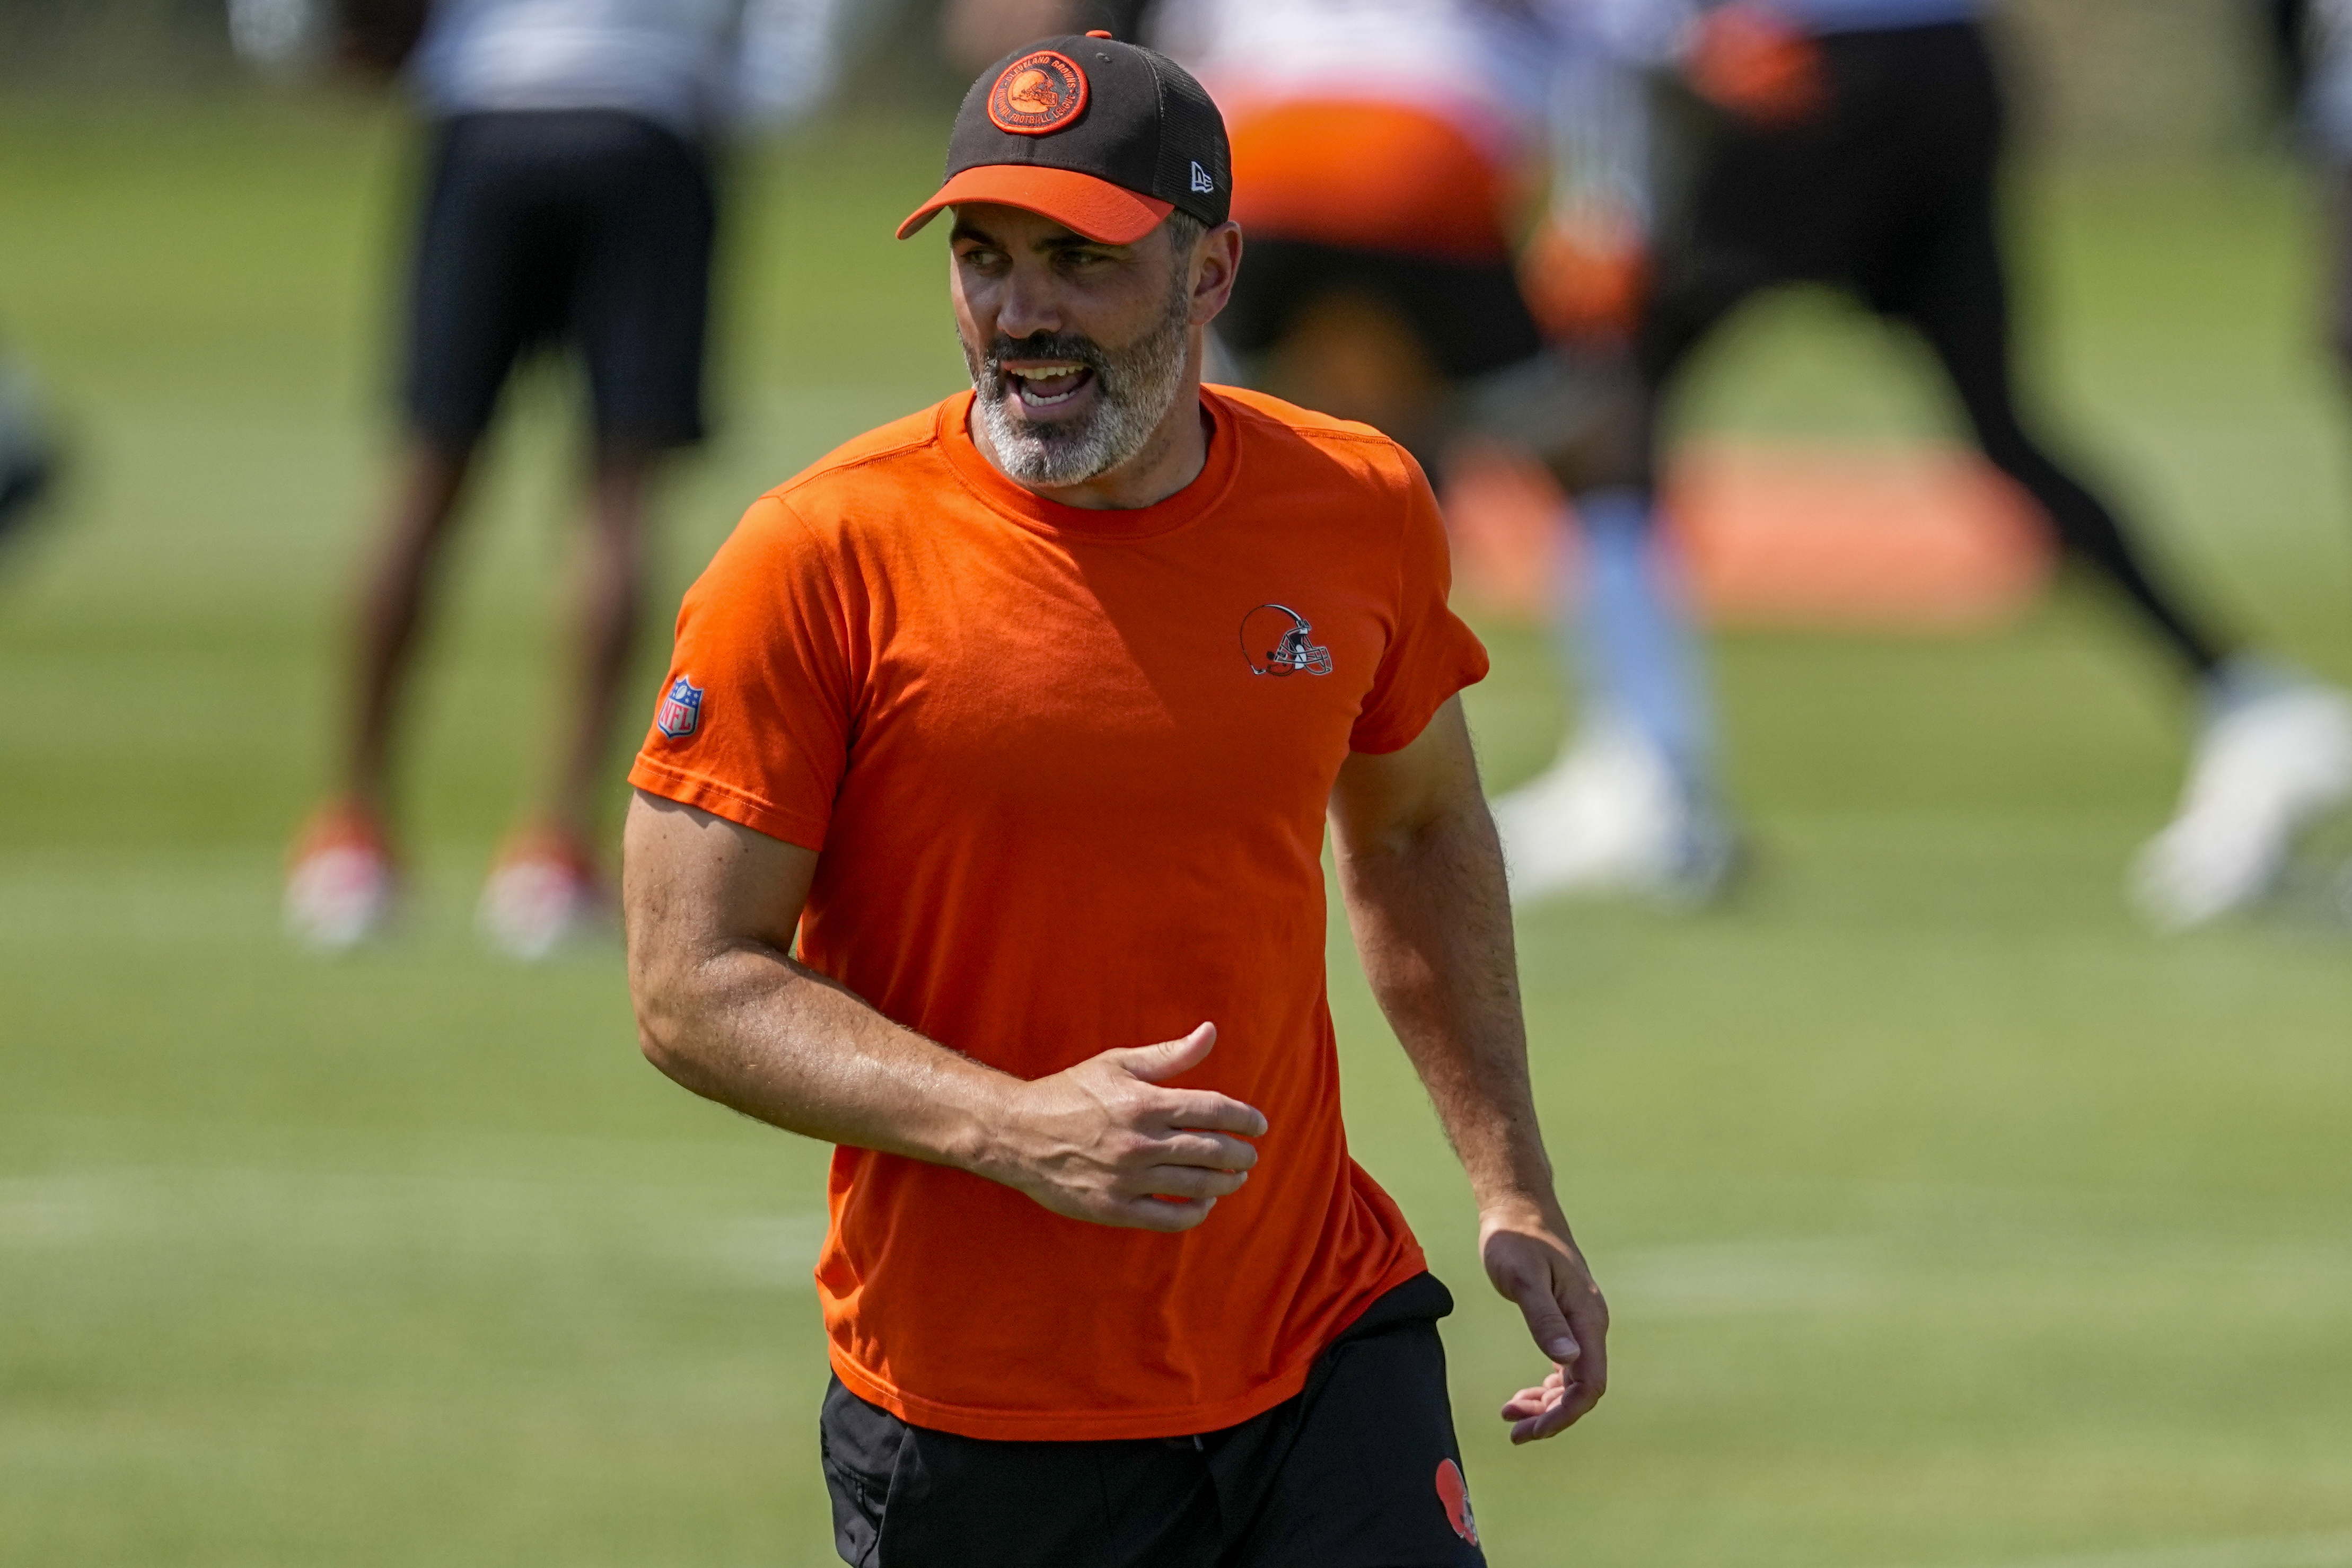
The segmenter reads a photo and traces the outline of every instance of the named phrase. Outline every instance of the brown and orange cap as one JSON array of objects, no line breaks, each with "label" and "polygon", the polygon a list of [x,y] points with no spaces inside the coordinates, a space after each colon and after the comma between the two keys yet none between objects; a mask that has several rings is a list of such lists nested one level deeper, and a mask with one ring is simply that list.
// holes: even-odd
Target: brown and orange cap
[{"label": "brown and orange cap", "polygon": [[1152,50],[1092,33],[1052,37],[1016,51],[982,74],[967,93],[951,132],[943,186],[898,227],[898,238],[914,234],[942,208],[961,204],[998,203],[1038,213],[1098,242],[1128,245],[1141,238],[1175,209],[1212,225],[1226,221],[1231,199],[1230,154],[1223,118],[1203,88],[1174,61]]}]

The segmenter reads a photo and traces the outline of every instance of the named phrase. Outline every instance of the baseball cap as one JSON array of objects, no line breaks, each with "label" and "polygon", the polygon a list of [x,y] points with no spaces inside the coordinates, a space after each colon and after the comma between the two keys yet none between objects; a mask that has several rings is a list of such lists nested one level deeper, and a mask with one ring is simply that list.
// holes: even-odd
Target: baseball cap
[{"label": "baseball cap", "polygon": [[1230,155],[1223,118],[1206,91],[1181,66],[1153,50],[1090,33],[1053,37],[1013,52],[980,76],[962,102],[949,142],[945,183],[898,228],[900,239],[914,234],[945,206],[978,203],[1003,204],[1041,214],[1093,240],[1129,245],[1147,235],[1174,209],[1213,225],[1227,220],[1231,196]]}]

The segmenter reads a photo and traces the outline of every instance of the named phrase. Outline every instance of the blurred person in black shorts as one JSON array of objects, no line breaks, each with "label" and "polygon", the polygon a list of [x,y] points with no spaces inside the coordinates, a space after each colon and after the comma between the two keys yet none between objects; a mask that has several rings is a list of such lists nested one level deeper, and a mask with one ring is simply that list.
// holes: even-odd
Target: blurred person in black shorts
[{"label": "blurred person in black shorts", "polygon": [[[2204,716],[2179,813],[2135,863],[2132,889],[2145,911],[2166,926],[2194,925],[2254,900],[2277,874],[2294,834],[2321,810],[2352,793],[2352,706],[2334,688],[2242,654],[2181,605],[2107,506],[2046,450],[2021,416],[2013,379],[2007,271],[1996,194],[2004,130],[2003,99],[1975,0],[1746,0],[1696,10],[1681,45],[1675,141],[1687,164],[1654,234],[1654,277],[1634,343],[1646,408],[1627,484],[1648,509],[1658,482],[1657,421],[1684,366],[1726,319],[1759,292],[1794,282],[1841,287],[1882,319],[1911,328],[1937,360],[1984,455],[2040,504],[2067,555],[2113,585],[2200,693]],[[1518,886],[1540,885],[1559,795],[1575,772],[1571,756],[1545,779],[1496,804]]]},{"label": "blurred person in black shorts", "polygon": [[311,817],[296,843],[285,904],[289,928],[307,944],[331,950],[362,943],[381,931],[395,903],[397,862],[388,817],[395,725],[445,544],[481,443],[515,366],[541,350],[569,350],[585,371],[591,410],[591,453],[568,715],[551,783],[499,853],[480,903],[483,935],[510,954],[534,958],[601,921],[609,904],[592,846],[615,705],[637,625],[650,494],[666,456],[703,438],[705,346],[717,206],[711,149],[730,129],[777,122],[805,108],[826,69],[827,0],[443,0],[433,5],[380,0],[344,6],[343,43],[370,64],[402,66],[432,125],[403,335],[405,444],[356,619],[356,664],[340,792]]}]

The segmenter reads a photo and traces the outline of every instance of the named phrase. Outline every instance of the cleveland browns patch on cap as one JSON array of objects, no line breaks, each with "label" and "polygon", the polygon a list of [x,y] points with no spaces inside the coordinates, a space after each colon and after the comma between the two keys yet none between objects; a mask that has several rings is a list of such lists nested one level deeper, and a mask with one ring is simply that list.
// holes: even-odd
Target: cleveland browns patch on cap
[{"label": "cleveland browns patch on cap", "polygon": [[1001,130],[1016,134],[1041,135],[1055,130],[1076,118],[1086,107],[1089,89],[1085,71],[1064,53],[1042,48],[1014,60],[1000,72],[987,98],[988,117]]}]

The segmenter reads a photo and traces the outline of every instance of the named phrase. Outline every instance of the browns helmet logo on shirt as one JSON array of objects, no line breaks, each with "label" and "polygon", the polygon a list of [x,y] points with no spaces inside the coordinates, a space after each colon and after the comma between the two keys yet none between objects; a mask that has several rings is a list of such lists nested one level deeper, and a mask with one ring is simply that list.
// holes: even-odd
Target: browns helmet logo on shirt
[{"label": "browns helmet logo on shirt", "polygon": [[1086,106],[1089,89],[1087,77],[1076,61],[1055,50],[1038,50],[1016,59],[1001,72],[988,95],[988,117],[1001,130],[1017,134],[1042,135],[1062,128],[1075,119]]},{"label": "browns helmet logo on shirt", "polygon": [[1328,648],[1311,642],[1313,628],[1304,616],[1286,605],[1267,602],[1254,609],[1244,617],[1240,632],[1241,647],[1255,674],[1284,676],[1300,673],[1328,676],[1334,667]]}]

